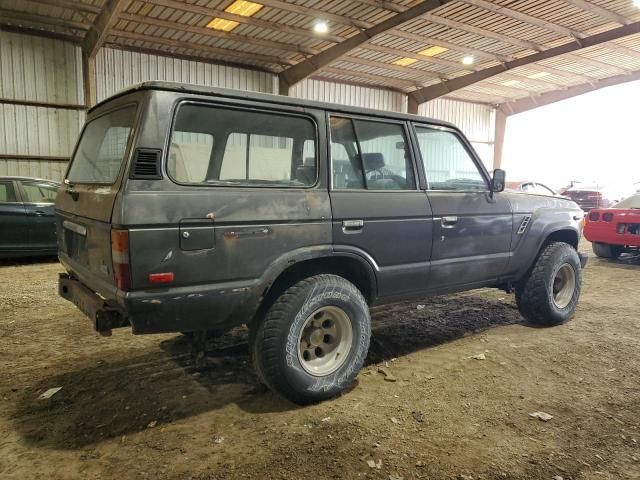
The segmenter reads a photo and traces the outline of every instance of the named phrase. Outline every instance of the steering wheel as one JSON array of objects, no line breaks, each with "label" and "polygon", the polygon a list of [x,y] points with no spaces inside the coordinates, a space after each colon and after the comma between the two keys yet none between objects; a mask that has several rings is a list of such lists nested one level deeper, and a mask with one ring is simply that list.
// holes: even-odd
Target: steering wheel
[{"label": "steering wheel", "polygon": [[400,188],[406,188],[406,179],[398,175],[388,172],[386,173],[381,169],[370,170],[366,175],[367,181],[385,180],[389,179],[396,183]]}]

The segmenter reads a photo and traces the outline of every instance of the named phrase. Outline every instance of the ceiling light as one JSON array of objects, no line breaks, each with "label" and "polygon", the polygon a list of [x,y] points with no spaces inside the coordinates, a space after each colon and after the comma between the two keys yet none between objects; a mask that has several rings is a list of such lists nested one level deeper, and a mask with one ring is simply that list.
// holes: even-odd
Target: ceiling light
[{"label": "ceiling light", "polygon": [[320,21],[315,22],[313,28],[314,32],[320,34],[324,34],[328,32],[329,28],[327,22],[322,20],[318,20]]},{"label": "ceiling light", "polygon": [[225,31],[227,32],[232,30],[240,24],[237,22],[220,18],[215,18],[209,22],[206,26],[208,28]]},{"label": "ceiling light", "polygon": [[[226,12],[240,16],[249,17],[253,15],[261,9],[263,5],[258,3],[241,0],[236,0],[225,9]],[[239,25],[239,22],[216,17],[211,20],[206,26],[208,28],[229,32]]]},{"label": "ceiling light", "polygon": [[462,63],[465,65],[472,65],[475,61],[474,57],[471,55],[467,55],[462,58]]},{"label": "ceiling light", "polygon": [[401,66],[407,66],[419,61],[416,59],[408,57],[405,57],[400,59],[393,62],[393,64]]},{"label": "ceiling light", "polygon": [[448,48],[443,47],[439,46],[434,46],[427,48],[417,53],[424,56],[432,57],[441,53],[448,51]]},{"label": "ceiling light", "polygon": [[537,79],[545,77],[550,75],[550,73],[542,71],[529,75],[527,75],[528,78],[533,79]]},{"label": "ceiling light", "polygon": [[501,82],[501,85],[508,86],[512,86],[522,83],[518,80],[507,80],[509,81]]},{"label": "ceiling light", "polygon": [[259,11],[264,5],[257,3],[249,1],[241,0],[235,0],[230,6],[225,9],[226,12],[235,14],[246,17],[250,17]]}]

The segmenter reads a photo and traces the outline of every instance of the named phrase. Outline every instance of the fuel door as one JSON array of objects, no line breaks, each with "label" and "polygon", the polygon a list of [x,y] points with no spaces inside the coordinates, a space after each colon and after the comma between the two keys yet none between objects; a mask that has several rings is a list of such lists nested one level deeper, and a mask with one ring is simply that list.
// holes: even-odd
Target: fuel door
[{"label": "fuel door", "polygon": [[213,215],[209,218],[187,219],[181,220],[179,226],[179,237],[181,250],[189,251],[213,249],[215,246],[215,235]]}]

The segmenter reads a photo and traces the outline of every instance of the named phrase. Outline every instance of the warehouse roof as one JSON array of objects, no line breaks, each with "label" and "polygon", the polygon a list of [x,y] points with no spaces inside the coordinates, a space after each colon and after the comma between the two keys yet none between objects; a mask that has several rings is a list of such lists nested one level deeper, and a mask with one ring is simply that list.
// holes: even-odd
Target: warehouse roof
[{"label": "warehouse roof", "polygon": [[153,0],[6,0],[0,10],[0,24],[23,30],[43,32],[82,43],[88,55],[93,55],[101,45],[243,65],[278,74],[282,92],[303,78],[312,77],[395,89],[409,94],[410,102],[418,103],[442,96],[481,103],[500,104],[505,111],[515,112],[604,86],[640,78],[640,0],[402,0],[393,2],[384,0],[254,0]]}]

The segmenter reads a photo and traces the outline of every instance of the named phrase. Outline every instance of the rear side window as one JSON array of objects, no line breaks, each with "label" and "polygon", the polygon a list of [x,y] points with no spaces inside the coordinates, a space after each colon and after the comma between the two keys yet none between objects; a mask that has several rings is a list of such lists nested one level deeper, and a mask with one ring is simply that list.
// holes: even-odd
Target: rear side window
[{"label": "rear side window", "polygon": [[331,146],[334,189],[404,190],[415,190],[415,183],[411,156],[406,139],[403,125],[399,124],[337,117],[331,117]]},{"label": "rear side window", "polygon": [[[316,130],[313,122],[303,117],[248,110],[239,110],[213,106],[186,104],[179,108],[171,138],[167,166],[170,177],[178,183],[239,185],[250,186],[304,187],[315,184],[317,177],[316,144]],[[186,148],[191,152],[186,155]]]},{"label": "rear side window", "polygon": [[428,127],[416,126],[415,130],[419,148],[422,158],[426,176],[430,190],[473,191],[484,191],[488,189],[485,179],[480,170],[458,136],[454,133],[437,127],[432,128]]},{"label": "rear side window", "polygon": [[0,182],[0,203],[16,203],[17,200],[12,182]]},{"label": "rear side window", "polygon": [[66,179],[72,183],[113,183],[117,177],[122,165],[135,119],[136,106],[129,106],[109,113],[92,120],[86,125],[74,156]]},{"label": "rear side window", "polygon": [[25,201],[29,203],[54,203],[57,192],[57,186],[49,183],[33,182],[22,182],[22,186],[27,198]]},{"label": "rear side window", "polygon": [[180,182],[189,183],[201,182],[205,181],[213,147],[214,137],[210,134],[179,131],[174,131],[172,135],[168,165],[169,175]]}]

